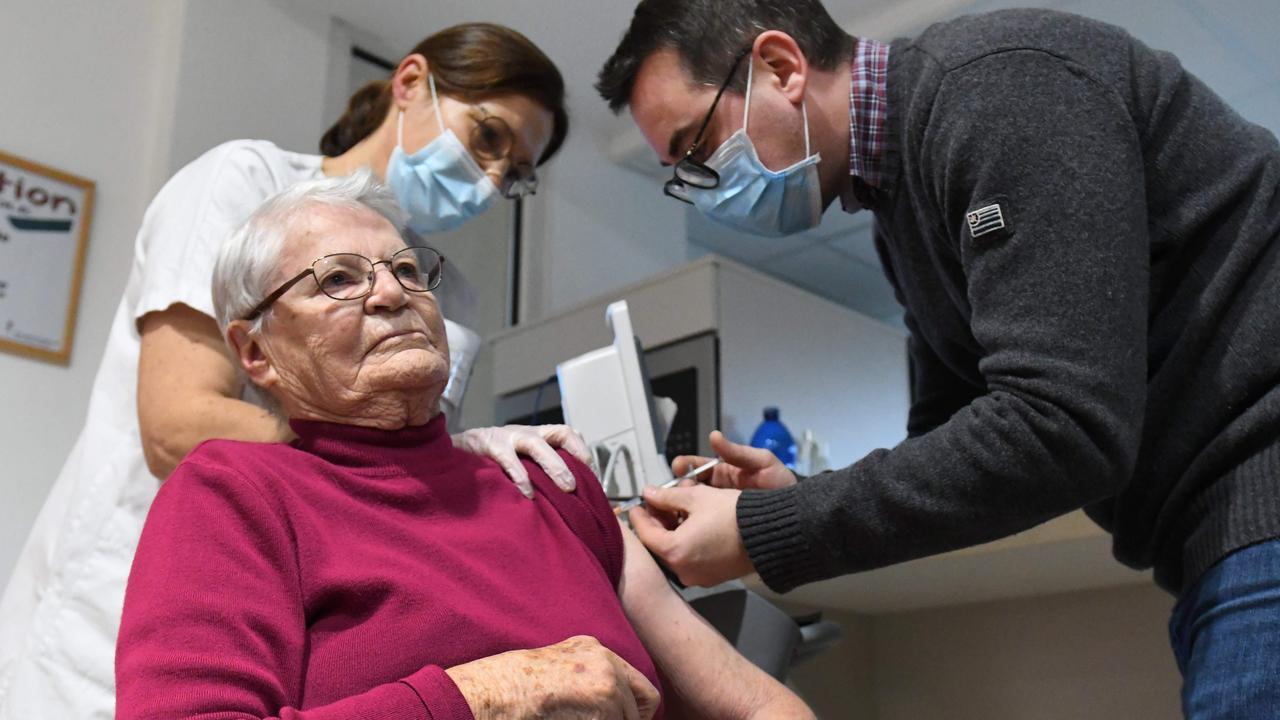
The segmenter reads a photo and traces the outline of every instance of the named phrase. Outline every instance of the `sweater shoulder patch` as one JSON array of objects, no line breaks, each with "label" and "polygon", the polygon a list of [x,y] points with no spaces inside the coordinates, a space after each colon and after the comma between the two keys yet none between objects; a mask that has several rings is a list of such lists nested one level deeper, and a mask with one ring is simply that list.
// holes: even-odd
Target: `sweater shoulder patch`
[{"label": "sweater shoulder patch", "polygon": [[994,234],[1007,229],[1008,225],[1007,215],[1003,204],[998,202],[984,203],[970,209],[966,214],[966,222],[971,238],[975,239]]}]

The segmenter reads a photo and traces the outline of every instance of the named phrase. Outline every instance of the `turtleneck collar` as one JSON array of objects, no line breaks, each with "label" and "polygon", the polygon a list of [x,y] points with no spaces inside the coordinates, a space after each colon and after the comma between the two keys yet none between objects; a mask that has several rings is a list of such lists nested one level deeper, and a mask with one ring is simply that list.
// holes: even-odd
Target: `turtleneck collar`
[{"label": "turtleneck collar", "polygon": [[368,474],[398,474],[406,467],[421,466],[423,455],[434,455],[443,461],[454,447],[447,432],[445,415],[440,413],[423,425],[409,426],[396,430],[388,430],[322,421],[290,420],[289,425],[298,438],[291,444],[298,449],[316,456],[332,464]]}]

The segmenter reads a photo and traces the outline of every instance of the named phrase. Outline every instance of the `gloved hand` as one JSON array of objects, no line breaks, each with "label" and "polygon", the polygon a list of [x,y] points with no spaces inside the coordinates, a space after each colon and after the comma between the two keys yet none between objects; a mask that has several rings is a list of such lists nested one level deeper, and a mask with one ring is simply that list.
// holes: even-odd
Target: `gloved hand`
[{"label": "gloved hand", "polygon": [[533,488],[527,472],[517,456],[524,455],[536,462],[563,491],[572,492],[576,487],[574,476],[555,449],[565,450],[588,466],[593,467],[592,459],[582,436],[567,425],[544,425],[536,426],[509,425],[500,427],[475,428],[452,436],[453,444],[457,449],[494,459],[527,498],[533,499]]}]

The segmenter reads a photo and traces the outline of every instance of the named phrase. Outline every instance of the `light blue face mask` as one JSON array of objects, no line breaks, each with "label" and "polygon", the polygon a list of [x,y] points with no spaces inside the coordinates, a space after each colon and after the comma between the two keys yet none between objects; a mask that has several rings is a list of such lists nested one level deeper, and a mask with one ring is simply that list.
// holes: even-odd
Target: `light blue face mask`
[{"label": "light blue face mask", "polygon": [[779,237],[803,231],[818,225],[822,218],[821,194],[817,170],[820,154],[810,155],[809,132],[806,107],[802,100],[802,115],[804,123],[805,158],[782,171],[771,171],[763,165],[747,132],[753,63],[749,62],[747,85],[744,101],[743,127],[726,140],[705,163],[719,174],[719,184],[714,189],[688,188],[688,195],[698,209],[710,219],[725,226],[756,235]]},{"label": "light blue face mask", "polygon": [[443,125],[433,77],[429,73],[428,78],[434,110],[441,132],[439,136],[411,156],[406,155],[403,149],[403,110],[398,117],[397,145],[390,158],[386,173],[386,181],[395,193],[401,206],[409,215],[409,227],[418,234],[427,234],[451,230],[486,211],[499,196],[499,190],[452,131]]}]

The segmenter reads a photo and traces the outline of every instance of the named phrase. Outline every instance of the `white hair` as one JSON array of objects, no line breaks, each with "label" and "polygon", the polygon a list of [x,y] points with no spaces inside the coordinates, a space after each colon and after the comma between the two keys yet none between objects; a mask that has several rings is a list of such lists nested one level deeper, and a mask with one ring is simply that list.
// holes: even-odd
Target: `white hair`
[{"label": "white hair", "polygon": [[[388,220],[403,237],[407,217],[398,204],[392,191],[378,181],[368,169],[362,169],[348,175],[298,183],[268,199],[238,228],[220,249],[213,272],[212,289],[215,318],[224,336],[230,322],[245,316],[275,288],[267,287],[274,274],[282,250],[296,220],[307,215],[306,211],[317,205],[335,208],[372,210]],[[252,331],[258,331],[268,310],[254,320]]]}]

